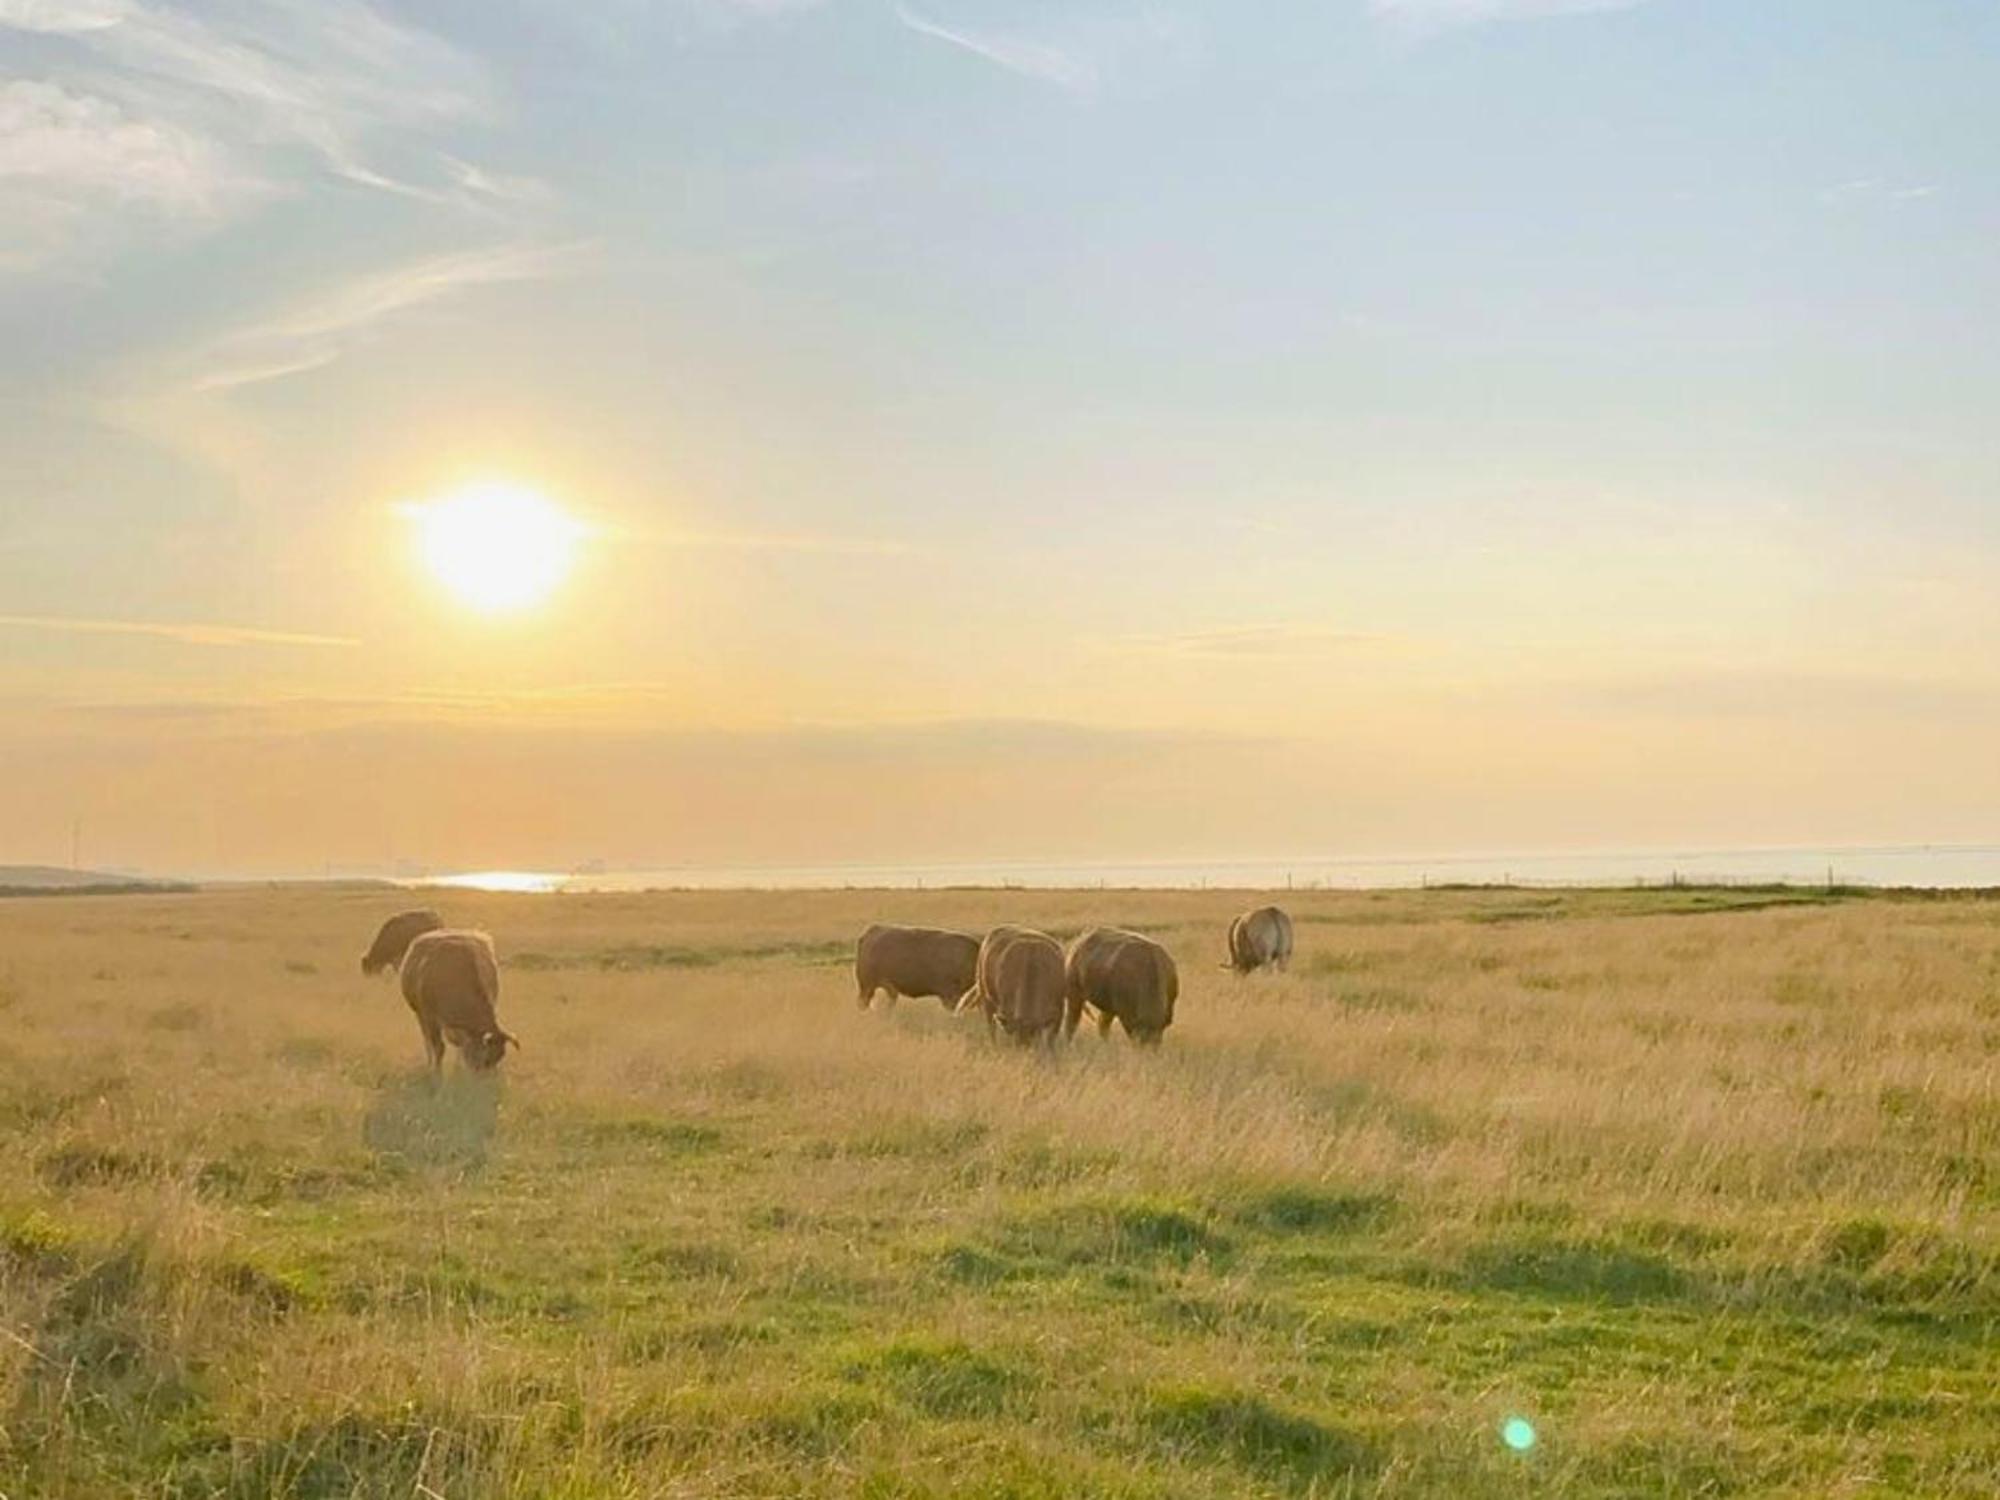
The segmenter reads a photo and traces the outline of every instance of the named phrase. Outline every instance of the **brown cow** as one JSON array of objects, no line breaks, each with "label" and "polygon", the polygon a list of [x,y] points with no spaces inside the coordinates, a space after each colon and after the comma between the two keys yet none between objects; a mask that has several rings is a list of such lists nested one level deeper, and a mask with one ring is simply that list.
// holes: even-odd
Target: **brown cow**
[{"label": "brown cow", "polygon": [[1228,937],[1229,959],[1225,965],[1242,975],[1268,965],[1282,971],[1286,969],[1293,952],[1293,926],[1288,914],[1274,906],[1266,906],[1243,914],[1232,921]]},{"label": "brown cow", "polygon": [[363,975],[373,975],[385,968],[396,969],[402,962],[412,942],[421,935],[444,927],[444,921],[433,909],[414,909],[392,916],[382,924],[370,948],[360,961]]},{"label": "brown cow", "polygon": [[495,1012],[499,979],[493,943],[485,933],[465,930],[437,930],[423,934],[411,943],[402,963],[400,980],[403,995],[418,1020],[433,1073],[441,1073],[446,1042],[458,1048],[465,1065],[477,1071],[488,1071],[500,1062],[508,1045],[519,1046],[518,1040],[499,1025]]},{"label": "brown cow", "polygon": [[957,1008],[960,1013],[976,1007],[985,1014],[990,1036],[998,1027],[1023,1046],[1033,1042],[1053,1043],[1060,1033],[1064,1010],[1065,981],[1063,951],[1053,939],[1037,931],[1002,925],[989,933],[980,946],[975,981],[962,997]]},{"label": "brown cow", "polygon": [[975,982],[980,940],[966,933],[941,929],[874,924],[864,930],[857,943],[855,966],[859,1008],[867,1010],[877,990],[886,990],[891,1008],[900,996],[934,996],[950,1010]]},{"label": "brown cow", "polygon": [[1108,1035],[1114,1018],[1138,1045],[1156,1046],[1173,1020],[1179,989],[1177,966],[1164,947],[1150,938],[1129,931],[1099,928],[1085,932],[1072,942],[1066,958],[1066,1035],[1072,1037],[1087,1007],[1095,1012],[1100,1035]]}]

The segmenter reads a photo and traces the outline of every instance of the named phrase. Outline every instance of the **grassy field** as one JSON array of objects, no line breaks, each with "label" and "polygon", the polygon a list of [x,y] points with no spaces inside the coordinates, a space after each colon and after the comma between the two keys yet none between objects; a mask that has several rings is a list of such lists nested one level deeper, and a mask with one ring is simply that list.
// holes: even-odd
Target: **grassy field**
[{"label": "grassy field", "polygon": [[[391,981],[364,982],[356,961],[394,894],[279,890],[0,904],[0,1495],[29,1497],[1245,1496],[1987,1496],[2000,1490],[2000,900],[1855,898],[1807,893],[1446,891],[1293,895],[1300,950],[1291,974],[1237,979],[1219,969],[1223,929],[1242,893],[984,892],[436,898],[450,919],[494,932],[504,961],[503,1019],[525,1044],[496,1080],[423,1081],[419,1034]],[[1086,1034],[1054,1060],[995,1046],[930,1000],[860,1015],[846,966],[854,933],[873,917],[968,926],[1020,920],[1063,934],[1104,919],[1156,934],[1182,961],[1181,1019],[1156,1055]],[[1539,1434],[1526,1453],[1500,1441],[1513,1416]]]}]

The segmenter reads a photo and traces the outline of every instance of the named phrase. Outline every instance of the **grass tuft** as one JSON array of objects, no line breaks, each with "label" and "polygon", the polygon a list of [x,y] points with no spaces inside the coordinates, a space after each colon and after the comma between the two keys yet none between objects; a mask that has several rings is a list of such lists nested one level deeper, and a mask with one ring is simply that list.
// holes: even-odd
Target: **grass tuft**
[{"label": "grass tuft", "polygon": [[1329,1488],[1344,1480],[1369,1476],[1380,1468],[1382,1459],[1375,1446],[1363,1438],[1277,1404],[1251,1392],[1195,1386],[1173,1386],[1150,1393],[1141,1415],[1151,1435],[1198,1458],[1220,1458],[1291,1486]]},{"label": "grass tuft", "polygon": [[919,1336],[898,1339],[854,1353],[841,1366],[844,1377],[873,1389],[886,1390],[930,1416],[946,1418],[993,1416],[1032,1386],[1025,1373],[961,1342]]}]

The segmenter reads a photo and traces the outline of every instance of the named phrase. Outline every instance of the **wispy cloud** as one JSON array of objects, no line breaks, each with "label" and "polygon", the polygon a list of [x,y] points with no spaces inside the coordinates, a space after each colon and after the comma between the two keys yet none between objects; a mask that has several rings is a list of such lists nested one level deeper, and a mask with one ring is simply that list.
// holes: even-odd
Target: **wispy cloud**
[{"label": "wispy cloud", "polygon": [[1797,670],[1691,672],[1576,681],[1554,685],[1551,694],[1566,704],[1596,713],[1622,713],[1685,722],[1708,719],[1884,723],[1941,720],[1990,724],[2000,719],[2000,681],[1966,678],[1845,674]]},{"label": "wispy cloud", "polygon": [[1940,184],[1931,182],[1900,183],[1878,177],[1867,177],[1846,180],[1823,188],[1819,194],[1820,201],[1831,208],[1869,202],[1911,202],[1936,196],[1942,189]]},{"label": "wispy cloud", "polygon": [[362,644],[359,640],[345,637],[277,631],[254,627],[196,622],[158,622],[27,615],[0,615],[0,628],[72,634],[138,636],[211,647],[266,645],[313,647],[356,647]]},{"label": "wispy cloud", "polygon": [[492,90],[479,66],[443,41],[354,0],[264,0],[257,5],[202,8],[140,0],[0,0],[0,39],[14,33],[41,76],[14,78],[0,107],[0,216],[29,225],[26,247],[18,228],[0,248],[15,262],[64,248],[50,227],[79,231],[135,205],[199,222],[249,198],[296,188],[302,158],[338,178],[375,189],[466,203],[512,199],[520,184],[420,146],[426,135],[448,124],[480,119],[493,111]]},{"label": "wispy cloud", "polygon": [[132,8],[125,0],[0,0],[0,25],[26,32],[60,35],[86,33],[117,24]]},{"label": "wispy cloud", "polygon": [[898,6],[897,18],[912,31],[965,50],[1005,70],[1074,92],[1087,92],[1099,85],[1099,70],[1090,58],[1046,43],[969,29],[959,29],[919,15],[907,6]]},{"label": "wispy cloud", "polygon": [[1633,9],[1649,0],[1369,0],[1371,12],[1383,23],[1407,34],[1424,35],[1466,26],[1496,22],[1532,20],[1560,16]]},{"label": "wispy cloud", "polygon": [[1302,659],[1323,657],[1386,644],[1388,637],[1325,626],[1293,623],[1264,623],[1179,633],[1125,635],[1108,641],[1114,649],[1190,658],[1232,660],[1253,659]]},{"label": "wispy cloud", "polygon": [[19,80],[0,84],[0,225],[0,265],[33,267],[53,255],[69,240],[79,221],[94,213],[133,212],[180,221],[210,221],[261,190],[257,182],[242,175],[213,141],[170,120],[135,117],[123,104],[46,81]]},{"label": "wispy cloud", "polygon": [[417,733],[489,735],[549,735],[562,742],[622,743],[684,753],[706,750],[728,758],[750,750],[783,750],[834,759],[966,754],[1049,757],[1128,752],[1175,746],[1225,749],[1282,744],[1282,737],[1238,730],[1024,718],[865,720],[810,719],[703,724],[704,703],[683,686],[640,681],[567,684],[488,694],[443,688],[382,695],[0,700],[0,728],[94,730],[144,724],[155,734],[193,737],[293,733]]},{"label": "wispy cloud", "polygon": [[57,83],[23,80],[0,85],[0,177],[18,182],[66,184],[86,193],[127,201],[142,201],[191,212],[208,212],[228,185],[228,165],[211,142],[170,122],[137,119],[116,102],[72,92]]},{"label": "wispy cloud", "polygon": [[587,263],[594,250],[589,244],[572,243],[553,246],[513,245],[425,259],[356,279],[289,311],[239,329],[198,353],[190,385],[200,391],[222,390],[263,382],[325,366],[367,337],[382,321],[478,287],[563,275]]},{"label": "wispy cloud", "polygon": [[882,539],[805,534],[738,532],[665,531],[654,535],[651,539],[667,547],[697,550],[797,553],[842,556],[903,556],[918,550],[908,543]]},{"label": "wispy cloud", "polygon": [[319,728],[382,722],[497,723],[531,724],[546,721],[573,727],[586,722],[600,727],[665,709],[681,717],[689,704],[686,689],[644,681],[609,681],[494,692],[448,687],[416,688],[404,692],[354,695],[265,695],[245,697],[220,694],[195,698],[45,699],[38,705],[48,718],[103,722],[142,720],[183,725],[190,729]]},{"label": "wispy cloud", "polygon": [[451,182],[468,198],[504,204],[541,204],[555,196],[550,184],[539,178],[521,174],[498,173],[448,155],[440,158],[441,167]]},{"label": "wispy cloud", "polygon": [[902,25],[920,37],[946,44],[1020,77],[1077,95],[1150,93],[1177,82],[1198,65],[1203,54],[1201,28],[1182,8],[1146,3],[1056,5],[1038,9],[1032,21],[1023,20],[1018,6],[996,5],[990,0],[921,0],[921,4],[899,4],[895,13]]}]

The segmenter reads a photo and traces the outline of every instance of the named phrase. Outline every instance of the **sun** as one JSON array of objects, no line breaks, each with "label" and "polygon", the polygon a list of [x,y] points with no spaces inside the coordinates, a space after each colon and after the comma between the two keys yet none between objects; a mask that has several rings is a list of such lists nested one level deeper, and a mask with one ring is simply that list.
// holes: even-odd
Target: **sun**
[{"label": "sun", "polygon": [[542,603],[561,585],[574,566],[576,550],[589,529],[534,488],[503,482],[478,482],[405,508],[414,524],[419,555],[432,576],[463,604],[487,615],[516,612]]}]

